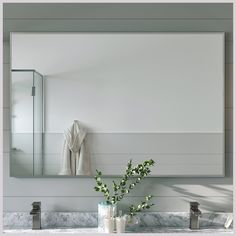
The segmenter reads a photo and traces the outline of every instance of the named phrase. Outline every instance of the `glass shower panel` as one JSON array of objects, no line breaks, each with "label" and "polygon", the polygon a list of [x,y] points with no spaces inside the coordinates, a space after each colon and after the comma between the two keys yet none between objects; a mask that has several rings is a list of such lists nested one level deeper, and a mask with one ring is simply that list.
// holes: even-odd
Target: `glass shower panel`
[{"label": "glass shower panel", "polygon": [[33,148],[34,146],[34,175],[43,175],[43,76],[37,72],[34,72],[33,85],[33,90],[32,88],[33,96],[33,107],[34,117],[33,121],[34,141]]},{"label": "glass shower panel", "polygon": [[11,115],[12,119],[11,126],[11,142],[10,175],[17,177],[24,177],[42,175],[43,173],[43,76],[33,70],[12,70],[11,79]]},{"label": "glass shower panel", "polygon": [[11,144],[11,161],[10,170],[11,176],[26,176],[33,175],[33,101],[31,91],[32,93],[33,77],[33,71],[12,71],[11,104],[11,108],[12,124],[11,129],[12,133]]}]

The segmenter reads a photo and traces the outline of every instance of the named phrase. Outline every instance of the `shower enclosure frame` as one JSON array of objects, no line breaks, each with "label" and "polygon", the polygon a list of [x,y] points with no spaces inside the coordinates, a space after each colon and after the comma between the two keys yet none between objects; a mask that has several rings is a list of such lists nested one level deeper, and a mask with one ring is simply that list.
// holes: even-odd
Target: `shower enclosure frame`
[{"label": "shower enclosure frame", "polygon": [[[32,88],[32,92],[33,100],[32,98],[33,116],[33,127],[32,131],[33,135],[33,141],[32,139],[33,146],[32,150],[33,152],[32,161],[33,159],[32,166],[32,177],[35,177],[35,135],[34,137],[35,131],[35,121],[34,116],[35,108],[34,103],[35,95],[33,91],[35,78],[35,74],[38,74],[42,79],[42,96],[41,100],[42,106],[42,123],[41,121],[42,129],[42,134],[41,138],[42,146],[42,157],[41,176],[45,175],[44,174],[44,124],[45,126],[44,119],[44,110],[45,106],[44,91],[44,85],[45,87],[44,80],[44,76],[40,73],[34,69],[11,69],[10,72],[10,115],[11,119],[10,128],[11,133],[10,138],[10,149],[11,147],[10,154],[10,160],[12,157],[11,158],[12,146],[12,72],[30,72],[33,74],[32,79],[33,79]],[[13,177],[17,177],[19,176],[14,176],[12,172],[10,170],[10,176]]]}]

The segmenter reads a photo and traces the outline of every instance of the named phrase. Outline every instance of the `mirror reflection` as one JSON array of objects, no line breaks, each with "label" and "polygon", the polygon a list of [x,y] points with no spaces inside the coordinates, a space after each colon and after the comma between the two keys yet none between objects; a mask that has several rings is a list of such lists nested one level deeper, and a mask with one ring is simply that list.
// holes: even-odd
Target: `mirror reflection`
[{"label": "mirror reflection", "polygon": [[224,176],[224,33],[218,33],[27,33],[12,33],[11,38],[12,91],[11,96],[12,129],[11,144],[11,176],[22,177],[45,176],[94,176],[96,168],[100,170],[107,176],[120,175],[123,171],[128,160],[132,159],[135,164],[151,158],[156,163],[152,171],[152,176]]}]

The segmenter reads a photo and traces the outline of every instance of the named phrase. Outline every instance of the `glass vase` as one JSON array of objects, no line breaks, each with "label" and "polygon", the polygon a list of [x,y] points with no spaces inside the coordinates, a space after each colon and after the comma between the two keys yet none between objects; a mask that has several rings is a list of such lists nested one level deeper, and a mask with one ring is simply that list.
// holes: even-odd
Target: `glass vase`
[{"label": "glass vase", "polygon": [[116,217],[117,211],[117,206],[118,205],[105,202],[100,202],[98,205],[98,230],[100,231],[104,231],[104,219],[107,218],[112,218]]}]

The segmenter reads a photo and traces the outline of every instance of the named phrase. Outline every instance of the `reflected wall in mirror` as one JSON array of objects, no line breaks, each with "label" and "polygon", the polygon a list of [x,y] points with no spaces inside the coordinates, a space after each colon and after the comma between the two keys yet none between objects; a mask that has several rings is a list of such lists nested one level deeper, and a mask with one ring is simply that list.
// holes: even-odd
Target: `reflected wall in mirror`
[{"label": "reflected wall in mirror", "polygon": [[[18,143],[14,143],[16,129],[12,129],[11,176],[59,176],[63,168],[66,170],[70,161],[69,172],[63,172],[72,175],[81,176],[95,173],[95,169],[103,170],[104,175],[120,175],[130,158],[135,163],[152,158],[156,163],[151,176],[224,176],[224,33],[11,33],[11,64],[13,70],[17,68],[20,71],[12,71],[12,98],[20,93],[14,83],[18,82],[17,75],[27,68],[34,68],[33,74],[39,76],[38,80],[26,77],[25,87],[31,91],[33,86],[36,92],[41,91],[39,99],[30,96],[25,99],[31,106],[26,105],[27,109],[19,108],[24,123],[31,127],[22,133],[29,134],[30,139],[20,138],[26,149]],[[66,152],[73,149],[75,143],[79,144],[76,153]],[[14,103],[12,103],[12,125],[14,121]],[[21,154],[14,157],[18,149],[22,149]],[[74,120],[79,120],[79,127],[75,125]],[[25,163],[32,168],[27,170]],[[44,112],[42,102],[44,98]],[[16,164],[20,168],[13,168]],[[92,171],[87,171],[90,166]]]}]

